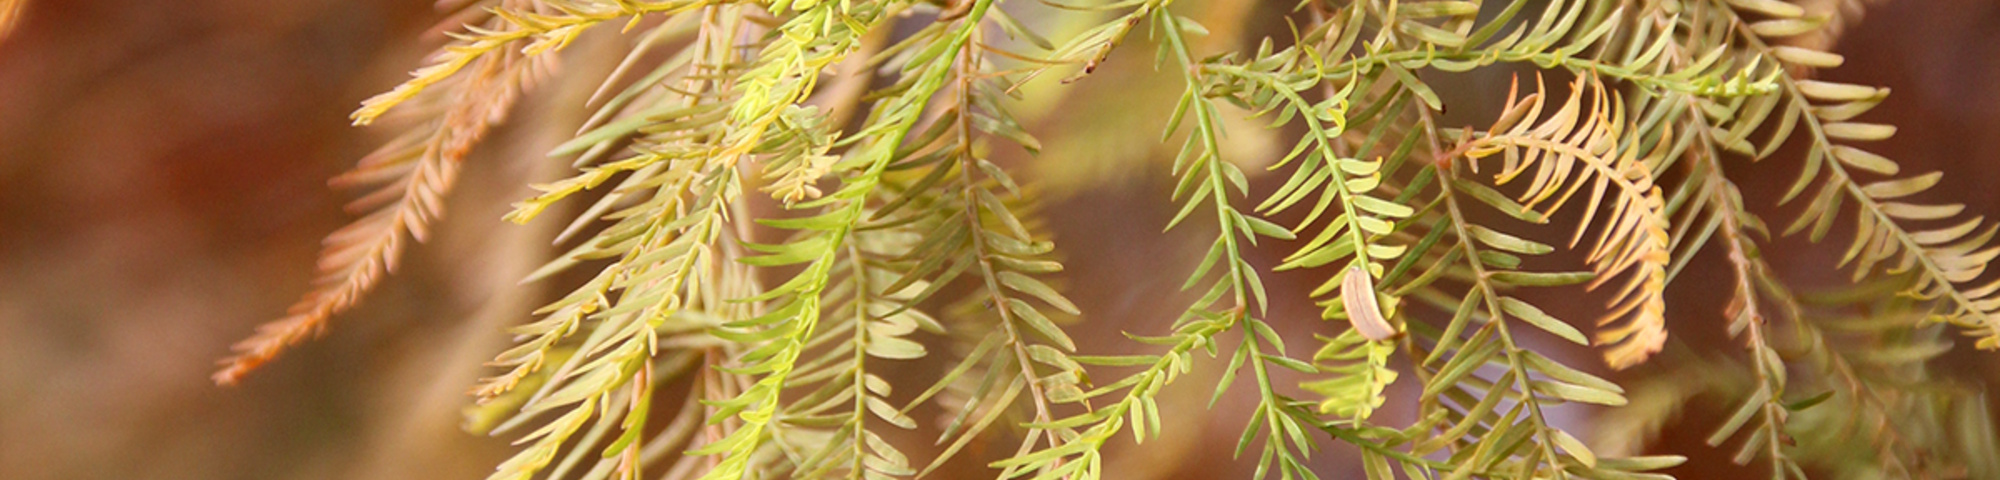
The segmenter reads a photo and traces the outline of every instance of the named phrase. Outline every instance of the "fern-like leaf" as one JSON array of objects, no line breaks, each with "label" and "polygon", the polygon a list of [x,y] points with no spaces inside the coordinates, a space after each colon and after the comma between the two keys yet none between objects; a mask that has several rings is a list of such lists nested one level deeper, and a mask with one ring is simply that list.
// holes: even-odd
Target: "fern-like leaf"
[{"label": "fern-like leaf", "polygon": [[[2000,280],[1978,283],[1989,262],[2000,255],[2000,247],[1991,243],[2000,225],[1988,224],[1982,217],[1960,218],[1963,204],[1917,204],[1907,199],[1936,186],[1942,175],[1938,173],[1896,178],[1901,169],[1895,161],[1851,144],[1884,140],[1896,133],[1893,126],[1851,121],[1880,103],[1890,92],[1883,88],[1801,78],[1800,73],[1786,72],[1779,80],[1782,88],[1772,104],[1783,103],[1780,125],[1760,154],[1766,154],[1791,136],[1795,126],[1802,126],[1809,143],[1804,169],[1784,199],[1788,202],[1819,182],[1800,218],[1785,229],[1786,233],[1808,232],[1813,241],[1821,240],[1839,216],[1846,201],[1854,203],[1855,235],[1840,264],[1852,267],[1857,280],[1880,269],[1894,273],[1914,271],[1921,273],[1907,294],[1937,301],[1942,307],[1936,319],[1958,325],[1977,338],[1976,347],[1987,350],[2000,349]],[[1776,17],[1738,27],[1754,53],[1804,68],[1839,63],[1839,55],[1797,47],[1773,46],[1774,41],[1819,30],[1823,23],[1788,9],[1782,12],[1761,12]],[[1909,224],[1948,220],[1945,227],[1917,228]],[[1740,6],[1729,5],[1729,17],[1740,22]],[[1863,181],[1867,177],[1885,177],[1878,181]]]},{"label": "fern-like leaf", "polygon": [[[1518,199],[1526,209],[1535,209],[1545,201],[1554,201],[1538,210],[1544,217],[1554,214],[1586,186],[1584,217],[1570,243],[1575,246],[1593,226],[1602,225],[1587,257],[1597,275],[1590,285],[1593,290],[1621,276],[1625,280],[1614,291],[1608,313],[1600,318],[1596,343],[1606,348],[1605,359],[1614,368],[1624,369],[1642,362],[1662,348],[1666,339],[1664,292],[1669,243],[1663,197],[1648,166],[1640,160],[1658,154],[1639,150],[1644,146],[1623,134],[1626,123],[1623,102],[1605,90],[1601,83],[1582,78],[1572,85],[1570,97],[1548,118],[1537,123],[1522,121],[1538,118],[1545,104],[1542,93],[1519,97],[1517,88],[1510,93],[1507,113],[1484,136],[1464,146],[1471,160],[1499,154],[1506,160],[1496,178],[1502,185],[1531,172],[1529,187]],[[1611,216],[1599,222],[1594,220],[1608,192]],[[1586,91],[1591,101],[1585,107]]]},{"label": "fern-like leaf", "polygon": [[394,269],[411,239],[420,242],[427,238],[430,224],[442,215],[443,197],[452,187],[465,156],[492,126],[502,121],[526,84],[542,70],[537,61],[514,53],[481,58],[473,74],[453,80],[448,87],[424,98],[428,112],[436,118],[363,158],[355,169],[332,180],[333,186],[372,188],[366,195],[346,205],[347,211],[368,214],[326,237],[314,289],[289,308],[287,317],[259,326],[255,335],[234,345],[236,355],[223,361],[224,367],[212,376],[218,384],[233,384],[292,345],[322,333],[329,318],[352,307]]}]

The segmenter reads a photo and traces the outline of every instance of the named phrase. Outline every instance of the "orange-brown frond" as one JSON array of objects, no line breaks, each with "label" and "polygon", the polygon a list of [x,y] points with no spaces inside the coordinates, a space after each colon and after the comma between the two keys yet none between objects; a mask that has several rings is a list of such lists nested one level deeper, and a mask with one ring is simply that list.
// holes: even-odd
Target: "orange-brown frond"
[{"label": "orange-brown frond", "polygon": [[[1593,229],[1597,234],[1586,256],[1597,276],[1588,286],[1593,291],[1620,278],[1605,315],[1599,318],[1596,343],[1605,348],[1604,357],[1612,367],[1622,369],[1641,363],[1662,347],[1667,334],[1664,325],[1664,291],[1670,246],[1662,192],[1643,159],[1662,152],[1640,152],[1639,143],[1624,137],[1625,115],[1623,102],[1594,78],[1584,77],[1573,83],[1569,97],[1547,118],[1535,123],[1546,98],[1538,78],[1536,92],[1511,103],[1506,116],[1466,150],[1472,159],[1503,153],[1505,162],[1495,179],[1501,184],[1527,177],[1528,186],[1518,199],[1524,206],[1550,216],[1574,199],[1584,200],[1584,215],[1570,242],[1574,247]],[[1656,148],[1664,148],[1673,142],[1661,140]]]},{"label": "orange-brown frond", "polygon": [[256,334],[234,345],[236,355],[223,361],[224,368],[212,377],[219,384],[235,384],[249,372],[272,359],[286,348],[322,333],[328,318],[352,307],[388,273],[393,271],[405,245],[403,237],[406,233],[420,241],[426,236],[427,225],[442,213],[437,199],[452,186],[458,166],[457,160],[426,154],[408,174],[383,189],[399,194],[401,198],[391,206],[362,218],[329,235],[319,261],[320,275],[315,282],[315,288],[292,306],[287,317],[260,326]]},{"label": "orange-brown frond", "polygon": [[452,88],[435,90],[422,100],[436,103],[442,114],[422,130],[393,141],[359,161],[356,168],[329,181],[334,187],[374,187],[345,208],[364,217],[328,235],[318,261],[319,274],[314,288],[291,307],[286,317],[260,326],[254,335],[234,345],[235,355],[222,361],[223,368],[211,377],[217,384],[232,385],[291,346],[322,333],[329,318],[354,306],[388,274],[394,271],[406,245],[405,236],[422,243],[429,237],[430,225],[443,215],[443,196],[452,188],[465,155],[516,101],[527,75],[536,71],[531,61],[514,54],[484,58],[470,76],[454,80]]}]

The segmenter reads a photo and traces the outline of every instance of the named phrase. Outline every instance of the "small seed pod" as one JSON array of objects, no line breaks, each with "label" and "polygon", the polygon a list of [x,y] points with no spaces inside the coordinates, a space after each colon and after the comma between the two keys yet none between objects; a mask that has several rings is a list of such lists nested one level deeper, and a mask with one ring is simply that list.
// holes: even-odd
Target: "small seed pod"
[{"label": "small seed pod", "polygon": [[1353,266],[1348,269],[1342,282],[1341,295],[1349,319],[1358,333],[1372,341],[1383,341],[1392,338],[1398,333],[1393,325],[1384,318],[1379,306],[1372,279],[1364,268]]}]

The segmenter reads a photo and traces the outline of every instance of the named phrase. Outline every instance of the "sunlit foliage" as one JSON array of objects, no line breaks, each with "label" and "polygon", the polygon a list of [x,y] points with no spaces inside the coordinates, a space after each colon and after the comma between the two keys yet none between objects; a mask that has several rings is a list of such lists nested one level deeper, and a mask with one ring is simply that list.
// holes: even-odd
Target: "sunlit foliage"
[{"label": "sunlit foliage", "polygon": [[[1276,2],[1290,28],[1241,50],[1209,50],[1199,0],[1036,1],[962,0],[494,0],[467,6],[450,41],[402,84],[363,103],[355,124],[393,118],[407,132],[334,183],[369,188],[349,209],[365,217],[328,237],[318,285],[285,316],[243,342],[214,379],[228,384],[324,328],[393,270],[410,240],[422,241],[469,150],[535,82],[598,82],[551,72],[547,64],[582,36],[600,30],[629,51],[587,105],[596,112],[550,159],[575,165],[574,176],[539,185],[506,219],[570,222],[557,241],[570,247],[530,280],[579,279],[568,294],[537,311],[476,387],[475,430],[516,437],[519,449],[491,478],[923,478],[977,444],[1010,443],[976,458],[996,478],[1124,478],[1105,461],[1111,442],[1183,434],[1161,416],[1163,395],[1204,361],[1220,369],[1210,404],[1236,390],[1256,403],[1233,448],[1261,478],[1320,478],[1308,459],[1328,447],[1358,450],[1368,478],[1655,478],[1685,458],[1604,446],[1650,435],[1696,395],[1726,395],[1736,407],[1709,439],[1782,480],[1824,470],[1845,478],[2000,477],[1985,399],[1926,368],[1951,328],[2000,349],[2000,283],[1982,280],[1996,228],[1956,206],[1921,201],[1941,173],[1911,174],[1858,144],[1890,138],[1897,128],[1861,120],[1888,90],[1812,79],[1843,58],[1793,37],[1835,38],[1844,19],[1779,0],[1352,0]],[[1178,153],[1159,157],[1176,213],[1161,229],[1207,247],[1184,281],[1184,314],[1126,333],[1144,353],[1106,356],[1080,349],[1069,322],[1089,317],[1059,289],[1060,251],[1037,220],[1038,183],[999,158],[1038,155],[1045,146],[1013,112],[1052,101],[1063,112],[1061,92],[1130,63],[1112,57],[1133,56],[1178,94],[1139,89],[1116,101],[1173,105],[1164,131],[1128,133],[1163,140]],[[1795,295],[1761,260],[1758,246],[1772,240],[1764,215],[1817,242],[1852,220],[1842,264],[1858,282],[1852,291]],[[1669,366],[1730,373],[1644,380],[1628,388],[1592,373],[1656,362],[1672,331],[1716,323],[1679,321],[1721,314],[1748,354]],[[1665,301],[1674,277],[1708,244],[1726,253],[1732,303],[1726,312],[1686,311]],[[1508,98],[1477,99],[1496,114],[1477,125],[1444,125],[1436,79],[1486,69],[1514,76]],[[1759,160],[1799,165],[1786,197],[1804,211],[1750,209],[1726,165]],[[1283,333],[1267,321],[1274,304],[1315,304],[1333,337]],[[1593,299],[1595,321],[1557,318],[1527,292],[1546,288]],[[1266,127],[1283,145],[1277,158],[1243,158],[1224,126]],[[1322,279],[1306,299],[1271,294],[1265,276],[1299,269]],[[1612,411],[1594,432],[1552,420],[1552,407],[1587,404]],[[1568,341],[1600,351],[1603,363],[1564,363],[1526,339]],[[920,360],[938,365],[936,377],[913,383],[884,373]],[[1271,266],[1252,261],[1250,249],[1274,242],[1290,253]],[[1393,403],[1416,413],[1405,422],[1376,415]],[[1785,142],[1804,144],[1803,157],[1773,156]],[[1251,181],[1251,165],[1270,170],[1272,186]],[[1398,381],[1415,385],[1412,399],[1388,394]],[[913,418],[916,409],[945,412],[937,423]]]}]

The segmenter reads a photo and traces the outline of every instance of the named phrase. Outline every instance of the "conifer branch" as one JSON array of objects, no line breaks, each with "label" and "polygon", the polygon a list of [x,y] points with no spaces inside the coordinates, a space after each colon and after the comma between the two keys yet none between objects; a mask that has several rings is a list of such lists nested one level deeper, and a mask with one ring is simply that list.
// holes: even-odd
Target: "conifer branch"
[{"label": "conifer branch", "polygon": [[[875,119],[881,134],[855,154],[852,164],[859,167],[832,196],[799,206],[827,205],[825,212],[813,217],[771,223],[777,226],[800,229],[806,237],[787,245],[760,247],[767,255],[744,259],[753,265],[766,266],[806,263],[805,270],[764,295],[762,299],[782,299],[774,310],[758,318],[731,324],[732,328],[758,327],[762,332],[721,333],[745,341],[755,335],[770,335],[772,342],[741,357],[744,373],[765,375],[739,396],[717,406],[736,413],[745,425],[723,440],[693,452],[697,454],[726,453],[721,463],[702,478],[706,480],[742,478],[750,474],[749,461],[766,439],[765,430],[776,414],[780,393],[819,321],[821,297],[840,251],[864,213],[865,201],[881,183],[881,176],[917,120],[925,104],[945,82],[953,55],[918,69],[911,87],[882,107],[882,114]],[[992,0],[979,0],[951,36],[940,44],[946,52],[955,52],[967,46],[973,25],[982,20]],[[758,83],[775,77],[754,69],[746,75],[748,98],[762,98],[757,89],[769,86]],[[769,120],[740,116],[736,120],[752,122],[748,135],[759,135]],[[839,4],[828,2],[812,7],[821,15],[830,15]],[[817,17],[808,12],[802,19],[808,22]],[[720,156],[730,158],[731,151],[725,150]],[[744,108],[740,103],[737,112],[752,111]]]},{"label": "conifer branch", "polygon": [[[1754,431],[1739,448],[1734,459],[1738,464],[1747,464],[1760,454],[1769,462],[1769,477],[1774,480],[1807,477],[1785,446],[1794,443],[1785,429],[1790,411],[1783,404],[1787,387],[1788,367],[1768,329],[1770,316],[1765,313],[1758,283],[1768,281],[1756,260],[1759,254],[1751,232],[1769,235],[1766,225],[1746,208],[1736,185],[1725,176],[1722,159],[1729,137],[1717,138],[1718,130],[1726,135],[1731,132],[1715,128],[1704,108],[1723,109],[1691,95],[1672,93],[1660,96],[1653,107],[1667,112],[1682,111],[1677,120],[1693,142],[1684,153],[1668,153],[1676,158],[1689,158],[1690,179],[1680,188],[1698,197],[1673,239],[1690,244],[1682,249],[1691,259],[1713,231],[1719,231],[1734,279],[1729,302],[1723,311],[1731,336],[1743,340],[1751,358],[1751,372],[1756,385],[1732,417],[1708,437],[1710,446],[1719,446],[1749,421],[1757,421]],[[1685,67],[1699,61],[1693,52],[1714,48],[1703,41],[1719,37],[1708,32],[1690,31],[1686,43],[1671,42],[1663,44],[1660,55],[1669,66]],[[1670,32],[1680,27],[1678,20],[1661,9],[1648,10],[1645,20]],[[1689,229],[1699,223],[1707,223],[1704,232],[1687,242]],[[1656,141],[1667,143],[1671,126],[1664,123]],[[1709,214],[1707,222],[1696,222],[1705,206]]]},{"label": "conifer branch", "polygon": [[[1793,125],[1803,125],[1810,144],[1804,171],[1785,198],[1788,202],[1824,173],[1825,179],[1798,221],[1786,229],[1787,234],[1811,229],[1810,238],[1817,241],[1830,229],[1844,199],[1856,203],[1857,233],[1842,266],[1853,261],[1856,280],[1882,266],[1894,273],[1913,269],[1922,274],[1907,294],[1939,301],[1945,306],[1938,318],[1969,330],[1968,334],[1980,337],[1975,346],[1987,350],[2000,349],[2000,289],[2000,280],[1974,285],[1990,261],[2000,254],[2000,246],[1990,245],[1998,225],[1986,225],[1980,216],[1937,230],[1913,230],[1904,223],[1955,218],[1964,206],[1956,204],[1928,205],[1908,203],[1899,199],[1928,190],[1939,181],[1939,173],[1861,184],[1850,169],[1891,177],[1901,170],[1894,161],[1858,148],[1833,142],[1886,140],[1896,130],[1890,126],[1847,121],[1877,105],[1888,93],[1887,89],[1803,79],[1788,70],[1777,78],[1785,108],[1781,124],[1763,155],[1791,135]],[[1728,14],[1749,49],[1764,57],[1804,67],[1838,64],[1839,55],[1789,47],[1773,47],[1764,39],[1788,37],[1817,30],[1821,22],[1800,18],[1802,11],[1763,12],[1779,18],[1752,23],[1743,21],[1735,6],[1716,0],[1715,7]]]},{"label": "conifer branch", "polygon": [[[1552,478],[1567,478],[1562,455],[1558,453],[1558,435],[1564,435],[1550,426],[1535,387],[1524,349],[1520,347],[1506,321],[1509,316],[1542,326],[1539,322],[1525,318],[1539,313],[1517,306],[1510,310],[1507,302],[1511,300],[1516,305],[1526,305],[1502,294],[1490,280],[1494,274],[1486,271],[1481,250],[1473,239],[1495,237],[1491,234],[1474,233],[1452,186],[1441,189],[1454,234],[1460,240],[1457,244],[1473,273],[1475,291],[1467,295],[1465,303],[1482,303],[1489,320],[1474,337],[1496,339],[1508,371],[1493,386],[1512,389],[1525,414],[1537,451],[1526,459],[1530,465],[1523,473],[1540,476],[1544,471]],[[1494,420],[1493,430],[1518,427],[1499,423],[1511,422],[1517,411],[1510,411],[1508,415]],[[1484,441],[1473,450],[1476,458],[1497,456]],[[1440,379],[1435,379],[1426,387],[1425,397],[1435,397],[1441,393],[1430,385],[1446,385]],[[1476,358],[1465,352],[1478,346],[1469,342],[1461,348],[1459,358]],[[1462,424],[1468,427],[1478,421],[1476,416],[1468,414]],[[1487,460],[1462,467],[1481,468],[1497,460]],[[1613,394],[1605,403],[1622,404],[1624,399]],[[1470,428],[1458,427],[1446,431],[1461,435]],[[1499,395],[1489,390],[1488,397],[1498,399]],[[1450,363],[1440,370],[1453,371]],[[1454,359],[1451,363],[1475,361]],[[1500,437],[1489,433],[1486,438],[1495,439]],[[1438,439],[1457,440],[1445,435]]]},{"label": "conifer branch", "polygon": [[[996,313],[1007,345],[1014,354],[1013,363],[1019,368],[1021,379],[1025,380],[1034,413],[1032,423],[1045,424],[1053,421],[1050,396],[1046,391],[1029,350],[1030,346],[1019,324],[1025,323],[1018,319],[1021,315],[1041,316],[1038,312],[1017,312],[1024,302],[1011,298],[1002,287],[1003,281],[993,259],[1004,256],[988,245],[991,234],[987,232],[981,213],[983,209],[991,209],[1007,225],[1016,225],[1020,222],[1012,217],[1003,203],[985,200],[995,196],[981,186],[974,173],[983,159],[975,158],[972,121],[975,117],[972,94],[979,75],[977,48],[961,49],[956,65],[957,123],[954,127],[958,136],[956,151],[960,176],[960,198],[971,248],[984,289]],[[1060,444],[1061,439],[1055,430],[1042,430],[1048,446]],[[1026,453],[1034,448],[1035,442],[1032,433],[1023,443],[1018,453]],[[980,38],[978,26],[972,25],[972,38]],[[1061,351],[1043,356],[1061,357]],[[1067,337],[1057,339],[1066,343]],[[1071,351],[1075,346],[1066,345]]]},{"label": "conifer branch", "polygon": [[429,226],[442,215],[443,198],[455,182],[465,156],[492,126],[502,121],[525,87],[541,71],[536,60],[513,54],[485,58],[471,76],[456,81],[447,89],[425,99],[435,119],[363,158],[355,169],[330,181],[336,187],[373,187],[368,194],[346,205],[349,212],[369,214],[326,237],[314,289],[289,308],[287,317],[259,326],[255,335],[232,346],[237,355],[222,361],[223,368],[211,377],[218,384],[233,385],[253,370],[279,355],[286,348],[322,333],[329,318],[354,306],[388,274],[394,271],[409,239],[422,243],[428,236]]},{"label": "conifer branch", "polygon": [[[1730,319],[1729,330],[1744,341],[1750,352],[1752,374],[1757,384],[1751,397],[1744,400],[1741,410],[1752,412],[1759,425],[1734,459],[1740,464],[1748,463],[1752,455],[1763,455],[1770,463],[1770,479],[1805,478],[1804,473],[1783,447],[1791,441],[1785,429],[1788,412],[1782,403],[1786,387],[1786,366],[1766,329],[1768,321],[1761,307],[1757,284],[1760,272],[1752,260],[1758,254],[1749,234],[1752,228],[1761,228],[1761,223],[1748,216],[1734,185],[1722,177],[1721,166],[1712,153],[1697,153],[1704,163],[1697,167],[1703,174],[1704,190],[1717,198],[1709,201],[1718,222],[1727,257],[1735,277],[1730,301],[1723,314]],[[1735,432],[1738,417],[1750,419],[1739,412],[1730,422],[1709,437],[1709,445],[1716,446]]]},{"label": "conifer branch", "polygon": [[[1606,93],[1601,83],[1580,81],[1572,85],[1571,98],[1547,121],[1536,124],[1515,121],[1537,118],[1544,104],[1538,93],[1513,104],[1508,113],[1486,136],[1468,144],[1467,157],[1475,159],[1504,152],[1506,163],[1496,178],[1503,184],[1533,169],[1534,175],[1527,191],[1519,199],[1528,210],[1546,200],[1555,200],[1540,212],[1546,218],[1565,204],[1588,183],[1593,189],[1585,195],[1584,217],[1570,243],[1573,247],[1593,224],[1602,194],[1608,189],[1616,202],[1588,256],[1597,277],[1589,284],[1592,290],[1627,272],[1632,273],[1615,293],[1610,311],[1596,322],[1601,327],[1622,321],[1625,325],[1597,332],[1597,344],[1609,346],[1604,356],[1613,369],[1634,366],[1661,349],[1665,341],[1664,292],[1669,243],[1663,197],[1650,171],[1639,159],[1657,157],[1662,151],[1640,152],[1640,143],[1623,138],[1624,103]],[[1593,95],[1592,107],[1586,112],[1582,107],[1586,84]],[[1585,172],[1572,178],[1573,168]],[[1663,139],[1656,146],[1670,144]]]},{"label": "conifer branch", "polygon": [[[518,50],[518,54],[533,57],[558,50],[566,46],[585,31],[603,22],[654,12],[671,14],[689,11],[707,4],[708,0],[670,0],[655,2],[636,0],[609,0],[609,5],[589,0],[535,0],[535,9],[517,9],[504,6],[488,10],[496,20],[483,27],[466,26],[466,32],[452,34],[455,42],[435,54],[432,63],[411,73],[411,78],[390,91],[364,100],[361,107],[350,115],[355,125],[370,124],[394,107],[415,98],[428,89],[453,77],[469,66],[491,57],[516,54],[511,49],[516,43],[529,42]],[[557,10],[557,14],[539,13],[543,8]]]},{"label": "conifer branch", "polygon": [[[1257,444],[1254,478],[1318,478],[1309,455],[1332,442],[1355,446],[1368,478],[1662,478],[1681,456],[1604,456],[1555,421],[1560,404],[1626,407],[1621,385],[1554,360],[1519,326],[1583,346],[1597,344],[1613,369],[1644,363],[1665,345],[1665,287],[1718,238],[1732,275],[1729,332],[1749,351],[1748,359],[1706,382],[1652,382],[1630,394],[1640,407],[1611,410],[1619,434],[1658,432],[1697,393],[1724,392],[1740,404],[1709,443],[1736,443],[1737,463],[1767,460],[1771,478],[1802,478],[1806,470],[1916,477],[2000,475],[1999,443],[1983,398],[1927,363],[1947,350],[1940,318],[1980,337],[1980,346],[2000,348],[2000,282],[1973,286],[2000,249],[1987,244],[2000,229],[1976,218],[1933,230],[1908,225],[1959,216],[1961,207],[1903,200],[1938,184],[1939,173],[1864,183],[1867,174],[1895,175],[1895,162],[1846,144],[1889,138],[1896,127],[1852,121],[1887,92],[1807,79],[1841,56],[1788,42],[1846,20],[1814,15],[1783,0],[1644,2],[1502,0],[1302,2],[1290,37],[1214,53],[1193,46],[1207,23],[1230,45],[1256,27],[1189,17],[1171,0],[1051,4],[1055,11],[1002,10],[1001,0],[483,0],[451,42],[401,85],[364,102],[353,120],[367,124],[399,104],[427,123],[364,160],[334,183],[375,189],[349,207],[375,212],[329,238],[318,285],[286,318],[265,326],[215,379],[227,384],[349,308],[395,266],[409,239],[423,240],[466,153],[556,52],[602,24],[643,28],[582,107],[597,109],[551,156],[574,162],[575,174],[534,188],[505,218],[522,224],[558,210],[558,202],[590,196],[579,212],[561,214],[568,251],[529,276],[544,281],[578,269],[574,289],[513,330],[516,344],[494,357],[499,371],[475,385],[468,429],[511,436],[521,445],[491,479],[925,478],[962,454],[980,458],[997,478],[1097,479],[1131,474],[1104,470],[1111,439],[1128,430],[1139,443],[1170,435],[1164,387],[1193,369],[1197,352],[1230,349],[1210,406],[1231,392],[1239,374],[1255,407],[1238,436],[1236,456]],[[1051,278],[1065,269],[1036,216],[1037,184],[1017,183],[990,146],[1007,142],[1039,155],[1041,144],[1015,106],[1089,120],[1093,109],[1044,109],[1050,71],[1076,69],[1060,83],[1107,77],[1179,90],[1162,141],[1180,135],[1168,226],[1215,223],[1182,288],[1193,297],[1161,337],[1133,336],[1151,355],[1080,355],[1060,316],[1082,313]],[[1857,233],[1842,262],[1883,279],[1832,294],[1795,297],[1760,259],[1756,235],[1769,236],[1722,167],[1725,152],[1761,159],[1793,136],[1810,139],[1805,170],[1787,198],[1819,188],[1792,231],[1829,231],[1844,204],[1856,209]],[[1485,132],[1440,129],[1448,93],[1436,76],[1505,65],[1568,73],[1579,78],[1545,118],[1548,93],[1514,91]],[[1566,205],[1583,205],[1569,247],[1583,246],[1590,272],[1532,270],[1534,258],[1558,249],[1472,210],[1482,203],[1515,221],[1544,225]],[[1514,291],[1520,287],[1585,286],[1609,294],[1595,339]],[[1254,141],[1298,134],[1269,169],[1283,172],[1270,193],[1243,168],[1260,162],[1243,137],[1224,138],[1225,102],[1268,124]],[[1306,360],[1267,314],[1314,302],[1323,320],[1344,321]],[[1267,292],[1256,246],[1309,234],[1270,270],[1322,270],[1310,294]],[[1156,48],[1156,68],[1147,73],[1109,72],[1112,54],[1142,27]],[[905,370],[919,359],[941,363],[943,374],[905,403]],[[1406,426],[1375,418],[1378,410],[1408,400],[1418,416]],[[1389,388],[1409,372],[1423,385],[1415,399],[1400,399]],[[1064,139],[1130,147],[1112,132],[1062,135]],[[936,439],[926,459],[904,453],[912,434]],[[1043,26],[1075,26],[1059,46],[1034,31]],[[1015,428],[1011,453],[981,448]],[[0,0],[0,27],[25,0]],[[1165,96],[1119,92],[1118,102]]]}]

